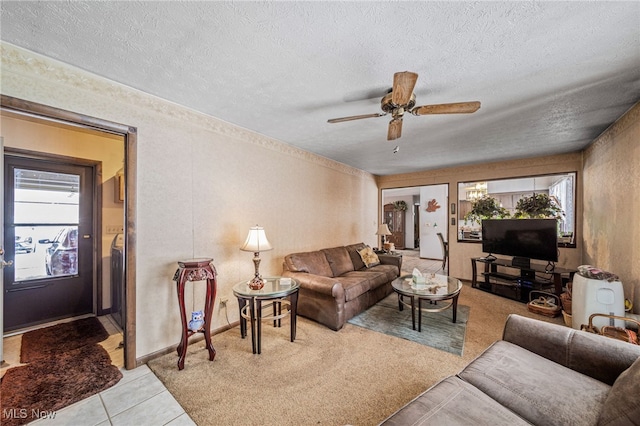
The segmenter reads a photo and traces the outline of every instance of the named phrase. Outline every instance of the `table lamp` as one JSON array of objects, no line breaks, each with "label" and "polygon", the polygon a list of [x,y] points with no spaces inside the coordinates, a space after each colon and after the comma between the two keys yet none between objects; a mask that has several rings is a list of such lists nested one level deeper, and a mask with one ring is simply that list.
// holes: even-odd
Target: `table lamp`
[{"label": "table lamp", "polygon": [[255,276],[248,284],[251,289],[258,290],[264,287],[264,282],[260,276],[259,269],[260,260],[259,253],[262,251],[267,251],[273,249],[267,238],[264,229],[256,225],[255,227],[251,227],[245,243],[240,249],[244,251],[254,252],[254,256],[253,260],[255,268]]},{"label": "table lamp", "polygon": [[378,230],[375,235],[380,235],[381,237],[381,242],[382,246],[385,250],[389,250],[386,246],[385,240],[385,236],[389,235],[393,235],[389,229],[387,223],[379,225]]}]

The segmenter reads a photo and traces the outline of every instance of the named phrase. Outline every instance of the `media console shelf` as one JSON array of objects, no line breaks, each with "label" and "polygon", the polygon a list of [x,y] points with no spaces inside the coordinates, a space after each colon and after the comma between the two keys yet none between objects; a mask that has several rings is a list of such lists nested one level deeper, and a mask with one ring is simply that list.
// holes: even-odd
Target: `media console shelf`
[{"label": "media console shelf", "polygon": [[[551,271],[547,271],[545,265],[531,264],[527,267],[515,264],[509,259],[493,258],[495,259],[472,258],[472,287],[487,291],[524,302],[529,302],[529,294],[531,290],[544,290],[552,292],[559,297],[562,292],[564,274],[570,281],[577,270],[556,267]],[[478,263],[484,264],[483,271],[478,271]]]}]

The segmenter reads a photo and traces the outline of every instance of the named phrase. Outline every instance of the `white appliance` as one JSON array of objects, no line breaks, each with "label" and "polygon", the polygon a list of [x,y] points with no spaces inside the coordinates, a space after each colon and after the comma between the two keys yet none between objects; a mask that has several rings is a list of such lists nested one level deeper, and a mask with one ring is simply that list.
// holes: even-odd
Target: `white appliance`
[{"label": "white appliance", "polygon": [[[572,327],[579,330],[582,325],[588,324],[590,314],[599,313],[623,317],[625,316],[624,303],[624,293],[621,281],[611,281],[601,280],[583,277],[582,275],[576,274],[573,279],[572,290]],[[599,328],[607,325],[613,325],[624,328],[625,324],[623,320],[615,320],[603,317],[595,317],[593,321],[593,325]]]}]

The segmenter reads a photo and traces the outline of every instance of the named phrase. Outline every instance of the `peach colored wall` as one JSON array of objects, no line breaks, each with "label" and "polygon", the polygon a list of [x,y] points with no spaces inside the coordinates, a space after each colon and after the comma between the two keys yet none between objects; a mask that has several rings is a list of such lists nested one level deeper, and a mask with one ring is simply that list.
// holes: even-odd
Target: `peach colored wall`
[{"label": "peach colored wall", "polygon": [[[576,229],[580,230],[582,221],[581,217],[582,213],[581,181],[582,157],[581,153],[567,154],[534,158],[441,169],[405,174],[378,177],[378,183],[380,190],[384,189],[439,184],[449,184],[449,200],[446,206],[458,199],[458,183],[463,182],[487,180],[512,177],[519,177],[564,172],[578,171],[577,198],[576,202],[577,208]],[[449,213],[448,234],[448,239],[450,243],[450,251],[449,274],[462,279],[472,279],[472,272],[470,258],[482,256],[481,245],[476,243],[457,243],[457,226],[449,224],[451,215]],[[578,231],[577,248],[561,248],[558,266],[575,267],[581,264],[581,249],[580,232]]]},{"label": "peach colored wall", "polygon": [[[237,303],[231,291],[232,285],[253,275],[252,254],[239,250],[251,226],[258,224],[264,227],[274,250],[262,254],[261,272],[266,276],[281,273],[283,257],[288,253],[359,242],[375,245],[377,225],[377,186],[373,175],[307,152],[96,76],[6,43],[2,43],[2,94],[137,127],[137,218],[136,227],[137,249],[136,357],[141,357],[177,344],[180,336],[179,312],[172,278],[179,260],[197,257],[212,257],[218,272],[218,296],[228,298],[228,320],[238,321]],[[189,285],[187,289],[187,310],[201,309],[205,285]],[[212,330],[227,326],[227,316],[216,302]]]},{"label": "peach colored wall", "polygon": [[17,148],[61,155],[102,162],[102,234],[101,243],[102,257],[100,261],[102,270],[102,308],[107,309],[111,307],[110,267],[111,253],[110,245],[115,235],[106,233],[107,225],[124,226],[124,214],[123,203],[114,203],[114,176],[119,169],[123,167],[124,157],[124,142],[122,137],[103,133],[91,132],[59,125],[46,125],[27,118],[2,114],[0,132],[4,139],[4,145],[8,148]]},{"label": "peach colored wall", "polygon": [[632,108],[589,146],[584,153],[584,239],[583,256],[584,262],[612,272],[619,276],[625,289],[625,297],[630,298],[634,292],[634,312],[640,314],[640,102]]}]

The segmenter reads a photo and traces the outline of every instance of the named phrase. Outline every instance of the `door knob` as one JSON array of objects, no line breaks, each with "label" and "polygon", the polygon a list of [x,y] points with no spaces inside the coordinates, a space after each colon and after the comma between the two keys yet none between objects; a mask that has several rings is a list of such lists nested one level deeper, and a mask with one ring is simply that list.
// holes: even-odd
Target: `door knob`
[{"label": "door knob", "polygon": [[[9,261],[7,262],[3,260],[0,260],[0,269],[2,269],[5,267],[7,267],[13,265],[13,261]],[[0,248],[0,256],[3,256],[4,254],[4,249]]]}]

